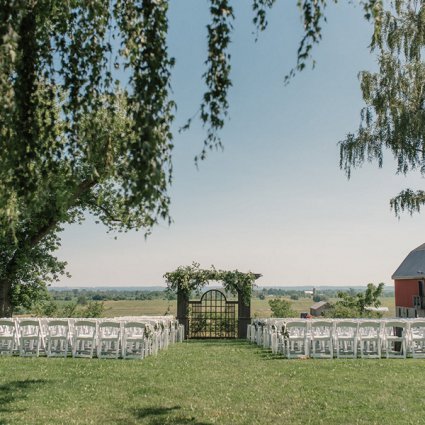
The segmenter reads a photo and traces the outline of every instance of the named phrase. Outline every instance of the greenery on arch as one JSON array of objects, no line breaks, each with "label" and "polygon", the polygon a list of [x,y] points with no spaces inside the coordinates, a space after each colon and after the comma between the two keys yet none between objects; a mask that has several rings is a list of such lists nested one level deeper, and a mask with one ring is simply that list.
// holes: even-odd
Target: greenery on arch
[{"label": "greenery on arch", "polygon": [[251,272],[244,273],[237,270],[231,271],[218,270],[213,266],[209,269],[201,269],[199,263],[193,262],[192,265],[178,267],[174,272],[167,272],[164,276],[169,290],[183,293],[189,296],[191,292],[200,290],[207,285],[209,281],[218,281],[222,282],[224,290],[234,295],[240,295],[245,304],[249,304],[252,293],[252,286],[259,275]]}]

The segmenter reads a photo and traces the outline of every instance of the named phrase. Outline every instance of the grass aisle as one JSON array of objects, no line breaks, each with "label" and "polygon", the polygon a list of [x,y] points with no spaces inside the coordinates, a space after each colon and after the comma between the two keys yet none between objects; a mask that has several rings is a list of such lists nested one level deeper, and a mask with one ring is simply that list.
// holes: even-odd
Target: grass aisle
[{"label": "grass aisle", "polygon": [[425,387],[424,378],[425,360],[286,360],[276,358],[256,347],[240,341],[192,342],[174,345],[167,351],[141,361],[27,358],[0,358],[0,424],[44,424],[144,424],[155,425],[178,424],[262,424],[401,424],[424,424],[422,404]]}]

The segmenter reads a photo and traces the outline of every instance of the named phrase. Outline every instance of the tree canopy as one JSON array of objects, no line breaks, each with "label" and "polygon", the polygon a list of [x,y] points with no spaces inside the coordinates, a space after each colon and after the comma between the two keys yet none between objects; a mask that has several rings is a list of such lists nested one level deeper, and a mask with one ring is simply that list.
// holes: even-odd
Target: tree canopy
[{"label": "tree canopy", "polygon": [[[58,233],[64,223],[80,222],[88,210],[111,230],[143,229],[147,233],[159,219],[169,219],[169,198],[167,192],[171,179],[172,123],[176,106],[170,95],[170,77],[175,60],[167,50],[168,0],[72,0],[65,2],[57,0],[5,0],[0,7],[0,257],[0,316],[11,315],[14,305],[34,299],[38,289],[65,271],[65,264],[56,259],[54,252],[60,243]],[[234,15],[231,0],[209,0],[210,21],[206,29],[208,53],[202,78],[206,88],[200,103],[199,118],[207,131],[198,159],[204,159],[209,149],[221,146],[219,131],[223,126],[228,112],[228,93],[231,86],[229,53]],[[289,79],[310,61],[313,46],[320,41],[327,0],[297,0],[304,29],[294,68],[287,73]],[[267,14],[276,0],[252,0],[253,24],[259,33],[267,28]],[[359,0],[367,19],[374,19],[376,29],[380,27],[382,0]]]},{"label": "tree canopy", "polygon": [[297,313],[291,308],[291,302],[287,300],[278,298],[274,298],[276,299],[270,299],[268,303],[270,307],[272,313],[271,317],[282,318],[293,317],[297,317]]},{"label": "tree canopy", "polygon": [[355,294],[348,292],[344,292],[342,291],[338,292],[338,301],[331,305],[331,308],[324,314],[328,317],[339,318],[372,317],[377,315],[376,313],[368,312],[365,307],[374,307],[376,308],[381,306],[380,298],[382,295],[384,287],[384,283],[381,283],[376,286],[372,283],[368,283],[366,291]]},{"label": "tree canopy", "polygon": [[[374,18],[378,24],[371,46],[372,50],[376,52],[379,68],[377,72],[364,71],[360,73],[362,95],[366,105],[361,112],[361,120],[359,130],[354,134],[350,134],[340,143],[340,165],[350,178],[351,171],[365,162],[376,160],[379,166],[383,165],[384,151],[389,150],[393,155],[397,164],[397,173],[406,174],[416,169],[425,176],[425,65],[422,60],[425,44],[425,3],[421,0],[395,0],[388,2],[389,9],[377,9],[378,15]],[[419,210],[425,203],[425,191],[406,189],[390,200],[390,205],[398,216],[404,210],[412,213]]]}]

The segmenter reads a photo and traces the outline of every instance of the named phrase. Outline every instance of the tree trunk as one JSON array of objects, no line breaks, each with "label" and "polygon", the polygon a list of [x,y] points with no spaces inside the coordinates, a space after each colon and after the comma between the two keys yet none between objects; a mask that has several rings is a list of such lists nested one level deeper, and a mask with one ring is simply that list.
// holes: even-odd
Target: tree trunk
[{"label": "tree trunk", "polygon": [[12,284],[11,280],[3,277],[0,281],[0,317],[12,317],[13,307],[11,301],[11,288]]},{"label": "tree trunk", "polygon": [[[45,214],[40,213],[40,217],[35,217],[42,221],[43,225],[39,228],[33,231],[31,234],[25,233],[18,237],[19,241],[12,257],[6,266],[0,278],[0,317],[11,317],[13,312],[12,295],[12,282],[16,280],[16,275],[18,270],[19,259],[23,257],[28,256],[28,252],[40,243],[49,233],[53,231],[60,221],[60,211],[54,211],[54,214],[47,206]],[[68,209],[75,205],[77,199],[88,191],[98,183],[94,180],[83,180],[77,187],[71,198]]]}]

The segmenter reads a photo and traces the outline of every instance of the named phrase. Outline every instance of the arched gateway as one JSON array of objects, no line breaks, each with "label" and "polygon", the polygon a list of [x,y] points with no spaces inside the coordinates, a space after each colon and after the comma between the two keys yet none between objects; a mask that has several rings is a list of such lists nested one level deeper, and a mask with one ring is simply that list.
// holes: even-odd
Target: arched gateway
[{"label": "arched gateway", "polygon": [[[166,273],[164,276],[167,282],[169,290],[177,291],[177,320],[184,325],[186,338],[216,339],[221,338],[246,338],[247,326],[251,321],[251,296],[253,283],[262,275],[251,273],[242,273],[238,271],[223,271],[214,269],[208,270],[199,269],[199,264],[193,262],[192,266],[180,267],[173,272]],[[228,301],[224,292],[214,289],[207,291],[197,300],[189,300],[193,291],[198,291],[211,281],[217,281],[222,282],[225,292],[237,295],[237,301]]]},{"label": "arched gateway", "polygon": [[220,338],[236,338],[238,335],[238,318],[237,313],[238,301],[227,301],[225,294],[218,290],[214,289],[205,292],[199,301],[189,301],[188,323],[187,338],[205,338],[209,339]]}]

